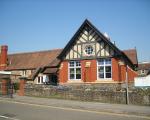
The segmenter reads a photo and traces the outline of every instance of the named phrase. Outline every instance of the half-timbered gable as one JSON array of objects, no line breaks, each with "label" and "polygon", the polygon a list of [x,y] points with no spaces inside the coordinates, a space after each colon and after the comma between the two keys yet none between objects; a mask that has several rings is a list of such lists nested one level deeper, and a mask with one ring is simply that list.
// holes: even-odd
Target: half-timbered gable
[{"label": "half-timbered gable", "polygon": [[110,42],[108,38],[107,38],[101,33],[87,20],[85,20],[85,21],[76,33],[71,40],[66,46],[63,51],[60,55],[59,57],[63,58],[65,60],[70,60],[85,59],[98,58],[107,57],[111,57],[115,55],[118,51],[114,45]]},{"label": "half-timbered gable", "polygon": [[97,34],[95,30],[90,27],[89,25],[85,25],[79,34],[75,39],[75,41],[69,50],[69,51],[66,52],[66,57],[64,58],[68,60],[73,59],[80,59],[91,58],[106,57],[110,56],[110,57],[114,55],[114,51],[111,46],[110,46]]},{"label": "half-timbered gable", "polygon": [[[72,38],[65,47],[58,57],[62,62],[61,63],[59,70],[59,82],[61,83],[74,82],[109,82],[107,83],[114,82],[118,82],[123,80],[124,82],[125,78],[125,74],[126,68],[127,63],[132,69],[134,66],[129,58],[111,42],[109,38],[103,34],[93,25],[87,20],[86,19],[83,23]],[[131,75],[132,79],[135,74],[137,73],[134,73],[134,75]]]}]

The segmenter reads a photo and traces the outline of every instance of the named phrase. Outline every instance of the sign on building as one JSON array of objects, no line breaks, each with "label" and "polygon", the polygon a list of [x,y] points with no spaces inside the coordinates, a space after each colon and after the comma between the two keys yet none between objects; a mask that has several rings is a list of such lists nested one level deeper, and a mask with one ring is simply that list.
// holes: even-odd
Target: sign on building
[{"label": "sign on building", "polygon": [[150,87],[150,75],[149,75],[145,77],[137,77],[134,79],[134,83],[136,87]]}]

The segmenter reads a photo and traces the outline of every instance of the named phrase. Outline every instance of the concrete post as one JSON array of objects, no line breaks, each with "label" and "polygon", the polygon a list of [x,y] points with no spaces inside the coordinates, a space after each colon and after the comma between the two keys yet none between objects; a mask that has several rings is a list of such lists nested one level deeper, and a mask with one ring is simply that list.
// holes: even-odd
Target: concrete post
[{"label": "concrete post", "polygon": [[24,89],[27,78],[25,77],[20,77],[19,92],[18,95],[20,96],[24,96],[25,92]]}]

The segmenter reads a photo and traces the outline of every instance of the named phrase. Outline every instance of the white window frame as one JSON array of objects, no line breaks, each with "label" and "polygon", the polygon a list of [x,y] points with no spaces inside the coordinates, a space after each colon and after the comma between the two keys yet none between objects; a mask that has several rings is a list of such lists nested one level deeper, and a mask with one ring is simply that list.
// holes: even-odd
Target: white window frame
[{"label": "white window frame", "polygon": [[[37,79],[37,84],[43,84],[43,76],[38,76]],[[40,82],[38,81],[40,78]]]},{"label": "white window frame", "polygon": [[[97,62],[97,80],[112,80],[112,62],[111,58],[102,58],[103,59],[98,59]],[[110,66],[111,68],[111,77],[110,78],[106,78],[106,66]],[[99,78],[99,72],[100,74],[99,69],[100,66],[103,66],[104,68],[104,78]],[[100,65],[98,64],[99,60],[104,60],[104,64],[102,65]],[[109,59],[110,59],[111,64],[110,62],[110,64],[106,64],[106,60]]]},{"label": "white window frame", "polygon": [[22,76],[24,76],[25,77],[27,73],[27,71],[25,70],[22,71]]},{"label": "white window frame", "polygon": [[[85,47],[84,51],[86,55],[93,55],[94,49],[92,45],[89,45],[85,46]],[[91,49],[88,49],[89,48]]]},{"label": "white window frame", "polygon": [[141,70],[141,74],[145,74],[145,70]]},{"label": "white window frame", "polygon": [[[68,75],[69,80],[77,80],[81,80],[82,76],[81,63],[82,62],[78,61],[70,61],[68,65],[68,72],[69,70]],[[79,79],[76,78],[76,69],[79,68],[80,68],[81,73],[79,74],[81,74],[81,78]],[[71,68],[74,69],[74,78],[72,79],[70,77],[70,70]],[[70,66],[70,63],[73,62],[74,62],[74,66]],[[77,62],[79,62],[80,64],[80,66],[76,66]]]}]

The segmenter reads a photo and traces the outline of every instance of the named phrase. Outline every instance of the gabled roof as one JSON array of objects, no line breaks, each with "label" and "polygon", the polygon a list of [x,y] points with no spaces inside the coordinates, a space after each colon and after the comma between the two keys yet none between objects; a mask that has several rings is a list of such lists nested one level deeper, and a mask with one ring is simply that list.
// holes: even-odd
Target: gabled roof
[{"label": "gabled roof", "polygon": [[87,25],[93,29],[104,41],[105,42],[111,46],[113,50],[114,50],[119,54],[117,55],[121,55],[121,51],[112,43],[109,41],[111,40],[109,40],[95,27],[90,21],[86,19],[83,23],[79,28],[77,31],[68,43],[58,57],[58,58],[62,59],[62,58],[66,53],[69,49],[71,45],[72,46],[73,45],[76,40],[76,39],[84,27],[85,26]]},{"label": "gabled roof", "polygon": [[56,49],[52,50],[45,51],[33,52],[25,53],[9,54],[8,57],[8,65],[6,69],[7,70],[12,70],[27,69],[37,69],[37,68],[45,66],[52,62],[54,60],[55,60],[58,55],[63,50],[61,49]]},{"label": "gabled roof", "polygon": [[142,62],[144,63],[139,63],[138,66],[138,70],[150,70],[150,62]]},{"label": "gabled roof", "polygon": [[131,61],[134,65],[138,65],[137,53],[136,49],[130,49],[126,50],[123,50],[123,52]]},{"label": "gabled roof", "polygon": [[93,29],[103,40],[105,42],[118,54],[116,55],[123,57],[126,62],[128,62],[129,65],[134,68],[134,64],[132,62],[127,56],[127,55],[118,48],[116,47],[118,46],[116,46],[107,38],[93,25],[90,21],[86,19],[83,23],[79,28],[77,31],[65,47],[59,55],[58,57],[59,59],[63,59],[63,57],[70,48],[70,46],[72,46],[76,40],[76,39],[84,27],[85,26],[87,25]]}]

